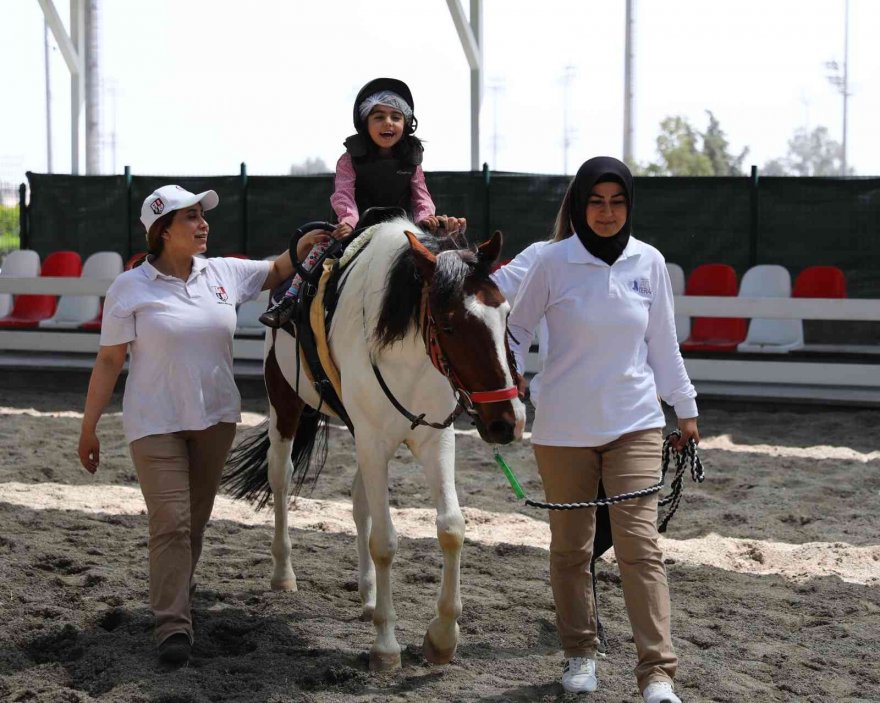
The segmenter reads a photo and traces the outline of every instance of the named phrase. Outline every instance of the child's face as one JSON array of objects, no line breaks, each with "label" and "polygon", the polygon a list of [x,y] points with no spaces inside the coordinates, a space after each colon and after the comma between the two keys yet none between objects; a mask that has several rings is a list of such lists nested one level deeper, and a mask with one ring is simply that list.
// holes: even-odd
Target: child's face
[{"label": "child's face", "polygon": [[377,145],[382,153],[390,151],[392,147],[400,141],[404,134],[405,122],[404,115],[399,111],[385,105],[376,105],[367,117],[367,125],[368,133],[373,142]]}]

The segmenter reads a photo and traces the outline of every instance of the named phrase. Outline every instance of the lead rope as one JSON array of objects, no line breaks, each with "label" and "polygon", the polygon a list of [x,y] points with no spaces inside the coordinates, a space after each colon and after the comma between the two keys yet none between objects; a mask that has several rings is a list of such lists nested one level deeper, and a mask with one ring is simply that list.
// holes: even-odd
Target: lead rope
[{"label": "lead rope", "polygon": [[591,501],[568,503],[550,503],[532,500],[526,496],[515,474],[496,448],[493,457],[506,476],[517,498],[524,501],[526,506],[551,510],[568,510],[608,506],[661,492],[671,462],[675,463],[675,473],[670,486],[671,490],[669,495],[659,500],[658,506],[671,506],[657,529],[662,534],[679,506],[683,489],[683,480],[685,469],[689,468],[693,481],[700,483],[704,481],[704,472],[702,463],[697,452],[696,443],[691,438],[682,452],[673,449],[670,441],[672,437],[681,436],[680,430],[674,430],[664,439],[661,456],[661,478],[659,482],[643,489]]}]

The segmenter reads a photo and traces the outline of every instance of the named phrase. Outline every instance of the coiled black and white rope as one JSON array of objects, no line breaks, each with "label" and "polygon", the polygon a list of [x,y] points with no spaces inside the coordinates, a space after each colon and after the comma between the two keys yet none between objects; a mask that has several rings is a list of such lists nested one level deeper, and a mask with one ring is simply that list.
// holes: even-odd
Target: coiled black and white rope
[{"label": "coiled black and white rope", "polygon": [[670,494],[659,500],[658,506],[670,506],[658,528],[659,532],[665,532],[668,523],[678,509],[683,489],[683,480],[685,471],[688,467],[693,481],[700,483],[704,481],[704,470],[694,440],[690,439],[682,451],[675,450],[670,442],[672,438],[681,436],[680,430],[675,430],[664,438],[661,457],[661,477],[659,482],[648,487],[634,491],[590,501],[567,503],[549,503],[525,498],[525,504],[532,507],[551,510],[568,510],[608,506],[657,493],[663,489],[670,464],[674,463],[675,471],[670,487]]}]

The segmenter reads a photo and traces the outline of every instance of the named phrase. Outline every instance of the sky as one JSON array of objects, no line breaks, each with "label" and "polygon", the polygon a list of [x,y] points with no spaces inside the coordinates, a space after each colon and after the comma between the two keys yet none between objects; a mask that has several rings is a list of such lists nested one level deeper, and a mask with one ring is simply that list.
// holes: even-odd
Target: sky
[{"label": "sky", "polygon": [[[403,78],[412,89],[428,171],[470,169],[470,71],[445,1],[273,0],[99,0],[102,92],[102,173],[119,173],[129,164],[134,174],[217,175],[237,173],[243,161],[251,174],[288,174],[291,165],[319,157],[331,168],[343,150],[342,142],[352,131],[352,102],[360,86],[379,75]],[[748,146],[747,166],[783,156],[795,129],[826,126],[834,139],[841,141],[843,99],[827,78],[826,61],[844,61],[844,0],[635,0],[635,159],[642,163],[655,160],[658,126],[665,116],[681,115],[701,130],[707,125],[706,109],[713,111],[736,154]],[[560,174],[574,172],[582,161],[596,155],[622,156],[625,0],[483,0],[485,92],[481,112],[481,159],[497,170]],[[22,183],[26,171],[47,172],[46,109],[43,16],[37,0],[0,0],[0,63],[4,68],[0,133],[0,182]],[[879,1],[850,0],[848,160],[859,175],[880,175],[880,82]],[[70,78],[62,56],[51,39],[50,71],[53,171],[70,173]],[[67,23],[69,2],[53,0]],[[568,151],[564,147],[565,123],[570,126]]]}]

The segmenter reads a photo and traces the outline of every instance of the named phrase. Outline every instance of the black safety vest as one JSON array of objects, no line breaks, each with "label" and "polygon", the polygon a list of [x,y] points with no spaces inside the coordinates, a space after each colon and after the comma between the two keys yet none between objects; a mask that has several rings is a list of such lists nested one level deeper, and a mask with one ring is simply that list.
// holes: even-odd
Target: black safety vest
[{"label": "black safety vest", "polygon": [[411,158],[383,157],[366,153],[362,140],[363,135],[354,135],[345,141],[345,145],[351,157],[356,176],[355,185],[355,200],[359,212],[364,213],[369,207],[401,207],[412,216],[411,182],[417,166],[421,162],[422,152],[421,146],[413,148]]}]

